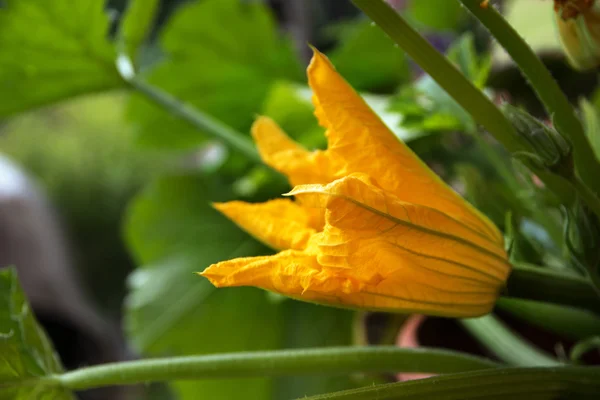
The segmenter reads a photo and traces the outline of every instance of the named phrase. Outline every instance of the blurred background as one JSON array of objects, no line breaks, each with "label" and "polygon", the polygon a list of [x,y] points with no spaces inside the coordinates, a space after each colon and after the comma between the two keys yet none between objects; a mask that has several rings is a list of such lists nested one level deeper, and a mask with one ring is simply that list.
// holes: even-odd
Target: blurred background
[{"label": "blurred background", "polygon": [[[276,196],[286,190],[284,184],[271,182],[260,167],[251,168],[239,157],[127,90],[119,89],[82,96],[0,119],[0,266],[15,264],[38,317],[51,336],[67,368],[146,355],[198,353],[195,347],[176,349],[175,341],[195,341],[193,328],[184,339],[175,335],[166,345],[140,338],[140,330],[163,309],[144,310],[151,302],[141,287],[158,278],[142,267],[148,259],[136,234],[151,236],[153,217],[144,216],[158,196],[180,211],[203,199],[217,184],[228,188],[225,196],[258,200]],[[453,184],[502,226],[507,205],[478,198],[471,184],[493,173],[467,131],[474,129],[473,122],[378,29],[370,24],[348,0],[273,0],[269,1],[161,0],[144,44],[138,52],[137,65],[149,81],[244,133],[258,113],[275,118],[288,133],[311,149],[324,146],[322,131],[313,118],[303,71],[310,57],[309,42],[327,54],[341,72],[410,146],[436,170]],[[525,106],[541,118],[543,110],[510,60],[460,6],[449,0],[390,0],[440,51],[448,53],[470,79],[496,96]],[[563,57],[553,20],[552,2],[543,0],[493,1],[543,59],[573,101],[584,95],[596,103],[597,73],[579,73],[570,68]],[[358,318],[348,313],[296,309],[292,323],[345,324],[349,333]],[[186,389],[157,386],[150,390],[141,388],[120,395],[138,399],[145,396],[185,398]],[[106,5],[111,35],[115,35],[128,3],[124,0],[110,0]],[[219,177],[197,193],[181,189],[198,173]],[[172,303],[186,301],[163,275],[163,289],[154,289],[155,296],[168,295]],[[390,322],[385,316],[368,315],[370,337],[385,337],[381,321]],[[315,385],[314,391],[348,386],[337,381],[333,386]],[[111,398],[117,392],[97,392],[88,398]],[[291,333],[278,346],[298,345]],[[355,341],[349,337],[326,339],[332,344]],[[165,181],[165,176],[182,173],[177,184]],[[184,199],[167,197],[180,190]],[[0,93],[0,98],[10,102],[10,93]],[[480,165],[478,170],[467,167],[466,163]],[[304,345],[328,343],[307,341]],[[177,325],[176,330],[192,329]]]}]

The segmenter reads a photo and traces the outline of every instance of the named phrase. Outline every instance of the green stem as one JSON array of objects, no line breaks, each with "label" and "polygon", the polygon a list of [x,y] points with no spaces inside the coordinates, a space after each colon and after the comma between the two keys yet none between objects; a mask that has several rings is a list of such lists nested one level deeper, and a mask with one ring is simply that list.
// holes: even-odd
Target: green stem
[{"label": "green stem", "polygon": [[519,337],[491,314],[478,318],[460,320],[461,324],[474,336],[500,359],[514,366],[555,366],[563,364]]},{"label": "green stem", "polygon": [[136,77],[131,77],[124,80],[134,89],[144,95],[150,100],[167,110],[174,115],[186,121],[200,130],[207,133],[224,142],[232,148],[244,154],[248,159],[257,163],[262,162],[258,153],[252,142],[248,136],[236,131],[227,125],[191,106],[180,101],[168,93],[143,81]]},{"label": "green stem", "polygon": [[430,378],[373,386],[302,398],[302,400],[402,400],[437,399],[452,400],[487,399],[596,399],[600,390],[600,367],[562,367],[554,367],[502,368],[500,369],[436,376]]},{"label": "green stem", "polygon": [[600,300],[597,295],[593,286],[585,279],[573,276],[569,276],[555,272],[547,268],[540,267],[523,264],[519,264],[514,266],[513,270],[507,282],[505,296],[510,297],[526,299],[571,306],[589,310],[600,314]]},{"label": "green stem", "polygon": [[383,30],[450,95],[473,117],[475,121],[483,126],[511,152],[522,150],[523,146],[516,138],[517,136],[511,124],[497,107],[450,62],[404,20],[401,16],[382,0],[352,0],[354,4],[373,20]]},{"label": "green stem", "polygon": [[574,148],[574,157],[578,173],[586,184],[593,188],[595,192],[600,192],[600,182],[595,174],[600,170],[600,163],[596,158],[587,137],[584,132],[583,127],[568,99],[543,63],[513,27],[493,7],[481,8],[481,0],[458,0],[483,24],[503,47],[521,70],[532,86],[551,117],[556,128],[559,132],[569,139]]},{"label": "green stem", "polygon": [[[532,151],[518,139],[518,135],[511,124],[500,110],[493,104],[491,100],[467,79],[463,75],[448,59],[441,54],[425,39],[416,31],[394,10],[382,0],[352,0],[354,4],[373,20],[378,26],[412,58],[458,103],[471,115],[474,120],[488,131],[511,153],[519,151]],[[562,204],[569,205],[574,201],[574,197],[569,188],[558,181],[550,174],[540,172],[539,177],[561,200]]]},{"label": "green stem", "polygon": [[449,373],[494,368],[500,365],[486,359],[455,352],[436,349],[403,349],[392,346],[373,346],[369,347],[349,347],[271,351],[221,354],[154,359],[107,364],[85,368],[46,378],[49,383],[56,384],[72,390],[79,390],[106,386],[132,384],[157,381],[246,377],[327,374],[347,374],[357,372],[416,372]]}]

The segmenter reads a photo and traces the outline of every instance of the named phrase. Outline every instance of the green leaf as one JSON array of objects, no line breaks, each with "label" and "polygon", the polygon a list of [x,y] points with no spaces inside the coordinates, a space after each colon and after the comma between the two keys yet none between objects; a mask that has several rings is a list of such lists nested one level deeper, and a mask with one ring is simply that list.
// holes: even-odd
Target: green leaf
[{"label": "green leaf", "polygon": [[155,19],[159,4],[159,0],[129,0],[126,12],[120,25],[118,39],[120,50],[126,54],[130,59],[135,61],[137,53],[139,48],[147,39]]},{"label": "green leaf", "polygon": [[53,385],[51,380],[44,380],[43,377],[62,372],[62,368],[59,360],[52,347],[51,343],[44,332],[39,326],[20,286],[15,269],[10,268],[0,271],[0,400],[10,400],[47,399],[60,400],[73,398],[69,392]]},{"label": "green leaf", "polygon": [[410,78],[410,70],[405,53],[395,45],[393,41],[378,27],[366,20],[360,20],[343,28],[339,39],[341,44],[329,54],[331,60],[341,75],[357,90],[381,91],[386,89],[390,91],[396,88],[399,84],[404,83]]},{"label": "green leaf", "polygon": [[421,400],[434,400],[504,399],[523,400],[596,399],[600,390],[600,367],[541,367],[536,368],[507,368],[445,375],[405,382],[376,386],[306,398],[301,400],[406,400],[410,399]]},{"label": "green leaf", "polygon": [[276,121],[287,134],[294,139],[308,148],[322,148],[326,146],[325,131],[319,124],[314,114],[314,107],[309,98],[303,97],[301,93],[306,88],[291,83],[282,81],[277,83],[273,86],[262,107],[261,114],[269,117]]},{"label": "green leaf", "polygon": [[[278,339],[277,329],[264,329],[275,324],[280,311],[271,305],[264,292],[249,288],[216,290],[207,280],[194,274],[215,262],[233,257],[263,254],[268,251],[209,206],[209,200],[223,200],[223,191],[209,184],[199,177],[189,175],[163,178],[156,182],[138,197],[130,208],[126,234],[130,247],[141,266],[130,278],[131,292],[127,300],[126,329],[134,347],[146,355],[184,355],[273,348]],[[253,398],[267,398],[270,391],[269,379],[258,378],[229,382],[215,381],[176,383],[174,386],[182,398],[193,398],[192,393],[201,393],[210,399],[231,399],[246,394]]]},{"label": "green leaf", "polygon": [[[460,130],[470,132],[475,131],[475,123],[470,115],[428,75],[424,76],[412,83],[401,88],[396,98],[392,101],[391,108],[403,116],[402,127],[411,131],[431,132]],[[476,51],[472,34],[468,33],[457,40],[448,51],[447,56],[452,63],[464,74],[467,79],[475,84],[478,88],[483,89],[489,73],[491,65],[490,57],[486,55],[479,56]]]},{"label": "green leaf", "polygon": [[[281,39],[274,20],[266,6],[258,2],[242,2],[238,0],[204,0],[182,6],[171,19],[161,36],[162,47],[168,58],[151,70],[147,78],[150,83],[160,87],[181,100],[188,102],[239,131],[247,132],[274,81],[278,79],[301,79],[301,69],[289,41]],[[132,98],[129,110],[130,117],[137,124],[141,144],[166,148],[191,148],[205,141],[205,135],[150,103],[139,95]]]},{"label": "green leaf", "polygon": [[0,97],[0,117],[5,117],[77,95],[111,89],[124,85],[114,66],[115,55],[112,46],[107,40],[108,20],[104,13],[104,2],[97,0],[56,0],[52,1],[40,0],[6,0],[0,8]]},{"label": "green leaf", "polygon": [[[140,195],[130,208],[126,229],[126,235],[131,249],[141,266],[129,279],[131,292],[127,300],[126,328],[132,344],[145,355],[182,355],[330,345],[350,345],[351,339],[352,312],[334,309],[289,300],[276,302],[266,292],[252,288],[215,289],[208,281],[194,274],[212,263],[236,257],[271,253],[271,252],[209,206],[209,201],[228,198],[228,190],[211,183],[197,175],[163,177]],[[281,392],[292,397],[352,387],[349,377],[319,377],[290,379],[284,383],[265,378],[225,381],[221,380],[184,382],[173,384],[181,399],[196,399],[198,392],[211,399],[251,398],[256,399],[278,399]]]},{"label": "green leaf", "polygon": [[[348,311],[309,304],[291,300],[286,300],[282,305],[284,318],[282,325],[282,337],[279,347],[283,349],[290,349],[346,345],[352,344],[352,335],[355,313]],[[274,389],[272,399],[287,399],[359,387],[358,383],[349,376],[345,375],[332,375],[317,373],[312,376],[298,376],[281,378],[274,380]]]},{"label": "green leaf", "polygon": [[465,18],[466,14],[458,2],[445,0],[421,0],[417,1],[410,1],[406,11],[404,11],[411,20],[430,28],[437,30],[451,30],[456,29],[461,21]]}]

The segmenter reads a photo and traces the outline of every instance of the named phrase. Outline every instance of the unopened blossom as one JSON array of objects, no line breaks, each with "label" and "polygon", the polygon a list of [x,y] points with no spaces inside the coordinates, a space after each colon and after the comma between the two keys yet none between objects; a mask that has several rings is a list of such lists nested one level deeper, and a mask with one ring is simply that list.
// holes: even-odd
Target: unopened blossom
[{"label": "unopened blossom", "polygon": [[308,151],[293,141],[270,119],[261,116],[253,126],[252,133],[264,162],[285,174],[294,188],[286,197],[256,204],[237,201],[215,204],[216,208],[253,236],[280,252],[267,256],[238,258],[211,265],[201,274],[218,287],[237,286],[254,286],[306,301],[342,307],[397,312],[410,312],[457,317],[472,317],[490,312],[510,272],[501,233],[486,217],[459,196],[438,177],[403,143],[399,140],[334,68],[325,56],[316,51],[307,71],[317,118],[326,131],[328,149],[323,151]]},{"label": "unopened blossom", "polygon": [[563,48],[568,59],[573,66],[578,69],[583,70],[594,68],[600,64],[600,2],[596,0],[554,0],[555,18]]}]

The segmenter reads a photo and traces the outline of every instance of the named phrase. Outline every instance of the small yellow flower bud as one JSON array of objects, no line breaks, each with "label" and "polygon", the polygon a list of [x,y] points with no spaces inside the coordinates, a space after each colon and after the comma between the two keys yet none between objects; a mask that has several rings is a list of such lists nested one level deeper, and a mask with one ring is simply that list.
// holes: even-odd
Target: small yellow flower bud
[{"label": "small yellow flower bud", "polygon": [[568,59],[574,68],[581,70],[589,69],[597,67],[600,63],[600,1],[594,0],[554,0],[555,19],[559,32],[562,45]]}]

